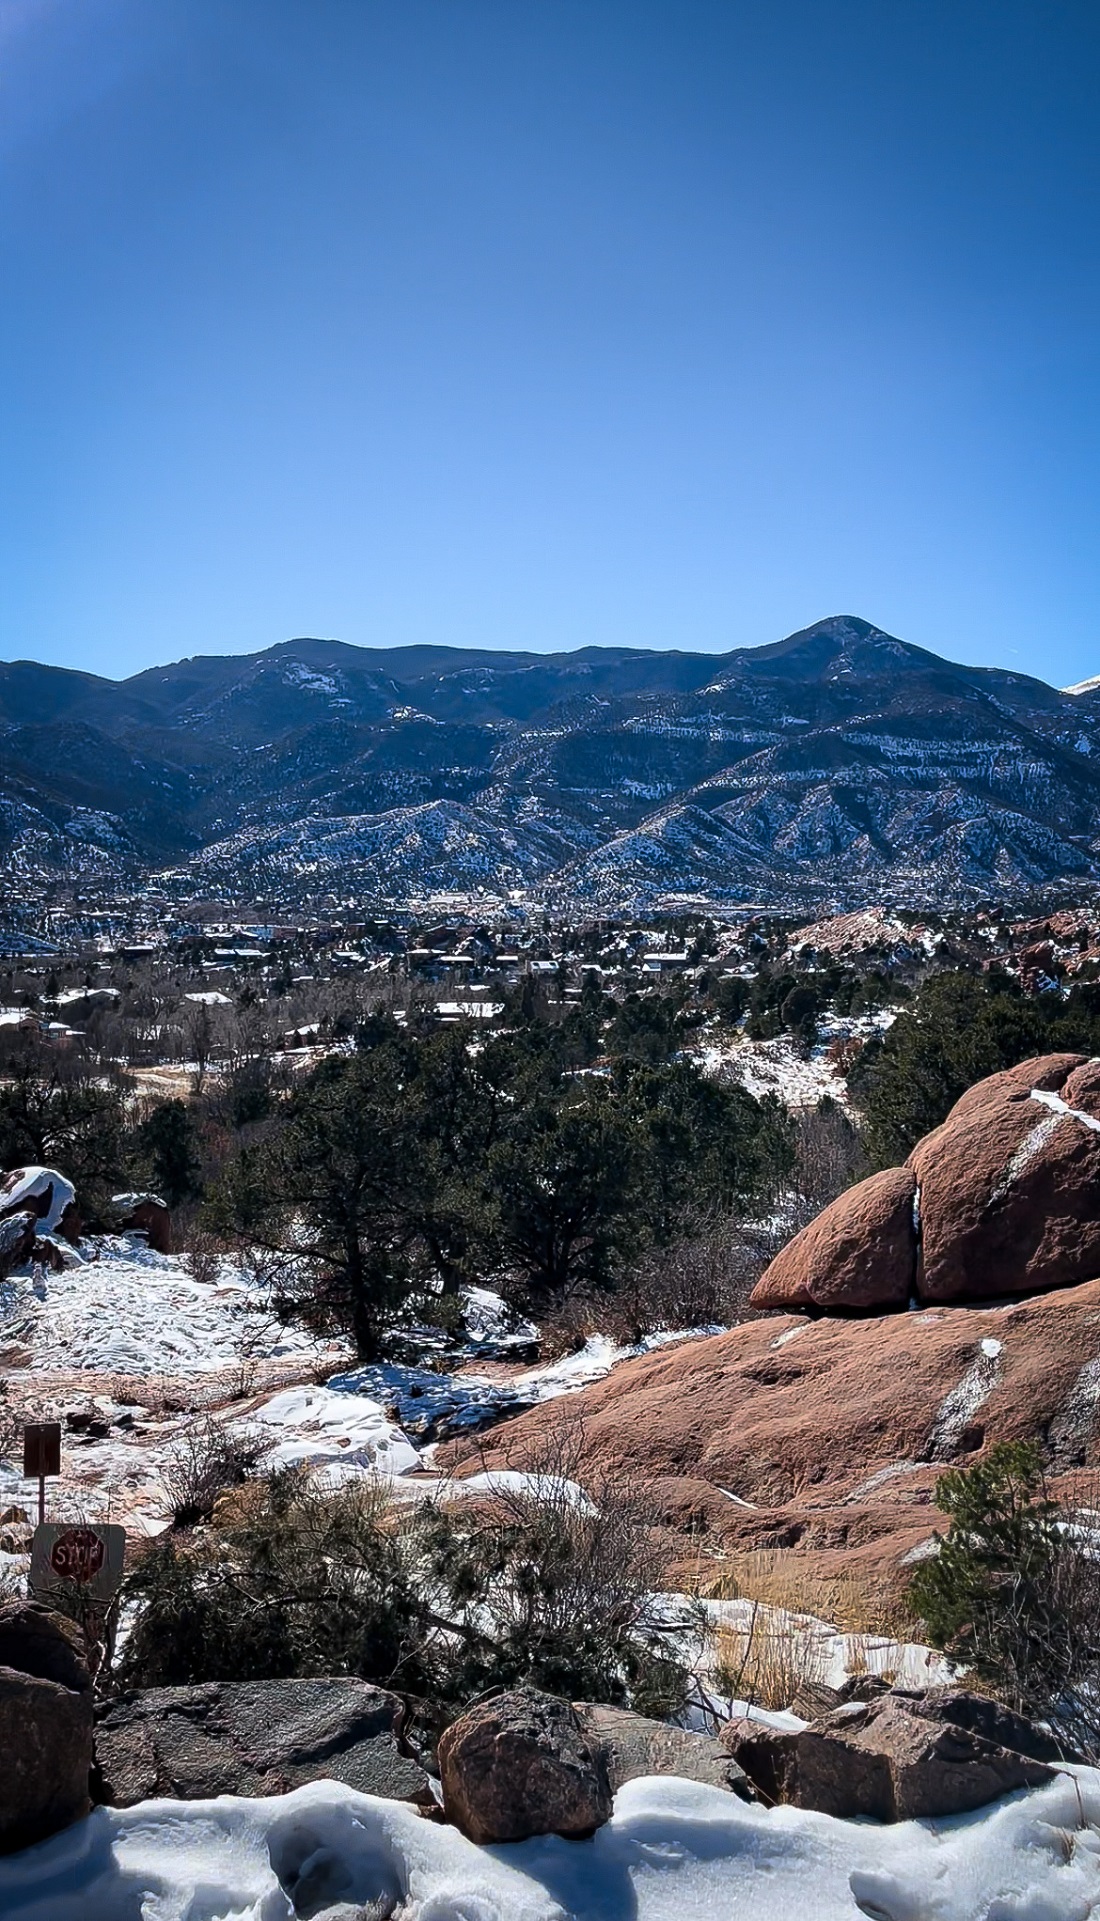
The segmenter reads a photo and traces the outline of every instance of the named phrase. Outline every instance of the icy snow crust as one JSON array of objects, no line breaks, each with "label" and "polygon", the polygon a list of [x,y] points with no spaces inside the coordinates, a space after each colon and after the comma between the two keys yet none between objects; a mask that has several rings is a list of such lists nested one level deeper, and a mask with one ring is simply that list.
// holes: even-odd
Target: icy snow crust
[{"label": "icy snow crust", "polygon": [[369,1472],[398,1476],[418,1470],[422,1462],[416,1449],[375,1402],[322,1387],[297,1385],[276,1394],[248,1418],[257,1434],[274,1429],[272,1444],[262,1463],[264,1468],[310,1467],[320,1483],[335,1486]]},{"label": "icy snow crust", "polygon": [[971,1816],[883,1827],[784,1808],[764,1811],[719,1790],[673,1778],[634,1780],[619,1792],[612,1821],[586,1843],[550,1838],[480,1849],[452,1829],[427,1822],[408,1806],[363,1796],[336,1783],[318,1782],[276,1799],[146,1803],[125,1811],[103,1810],[42,1846],[0,1862],[0,1910],[8,1921],[277,1921],[379,1902],[381,1914],[398,1904],[403,1921],[693,1921],[1038,1921],[1098,1921],[1100,1909],[1100,1774],[1083,1769],[1030,1794],[1015,1796]]},{"label": "icy snow crust", "polygon": [[369,1396],[394,1408],[405,1429],[429,1442],[485,1427],[499,1418],[568,1394],[602,1379],[622,1361],[643,1355],[663,1346],[724,1332],[718,1325],[656,1333],[631,1346],[621,1346],[605,1335],[591,1335],[580,1350],[559,1360],[520,1372],[509,1382],[491,1381],[474,1373],[455,1375],[391,1363],[368,1365],[333,1375],[327,1385],[340,1393]]}]

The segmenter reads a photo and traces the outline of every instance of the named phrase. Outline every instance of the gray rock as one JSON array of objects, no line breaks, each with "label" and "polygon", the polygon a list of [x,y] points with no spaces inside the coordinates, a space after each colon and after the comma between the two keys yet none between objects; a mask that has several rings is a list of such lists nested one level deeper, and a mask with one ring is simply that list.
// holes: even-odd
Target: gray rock
[{"label": "gray rock", "polygon": [[588,1735],[570,1703],[529,1687],[519,1687],[478,1703],[443,1732],[438,1749],[445,1815],[472,1840],[479,1843],[515,1841],[542,1834],[558,1834],[572,1839],[588,1836],[611,1817],[613,1799],[606,1754],[601,1744]]},{"label": "gray rock", "polygon": [[9,1853],[42,1841],[89,1812],[89,1776],[92,1760],[92,1700],[90,1692],[78,1692],[41,1677],[25,1675],[7,1667],[0,1667],[0,1853]]},{"label": "gray rock", "polygon": [[6,1278],[14,1268],[21,1265],[30,1258],[35,1243],[37,1215],[28,1211],[21,1211],[15,1214],[0,1217],[0,1279]]},{"label": "gray rock", "polygon": [[19,1601],[0,1608],[0,1853],[12,1852],[46,1838],[88,1813],[93,1714],[91,1684],[79,1631],[71,1621],[38,1604]]},{"label": "gray rock", "polygon": [[277,1794],[318,1779],[334,1779],[362,1792],[429,1806],[435,1801],[426,1773],[401,1747],[404,1707],[397,1696],[353,1677],[228,1683],[148,1690],[120,1697],[101,1708],[95,1731],[96,1798],[110,1806],[128,1806],[153,1795],[196,1800],[224,1793],[252,1796]]},{"label": "gray rock", "polygon": [[1040,1762],[1077,1761],[1083,1758],[1020,1714],[987,1697],[972,1693],[962,1687],[944,1686],[925,1690],[892,1690],[895,1700],[912,1702],[914,1711],[927,1719],[949,1724],[973,1733],[994,1744]]},{"label": "gray rock", "polygon": [[721,1788],[749,1799],[753,1791],[744,1770],[724,1751],[716,1738],[674,1727],[618,1707],[575,1702],[574,1709],[584,1733],[605,1751],[611,1788],[614,1794],[628,1781],[647,1776],[672,1775]]},{"label": "gray rock", "polygon": [[763,1799],[848,1818],[862,1816],[886,1822],[951,1815],[970,1811],[1019,1788],[1038,1786],[1052,1777],[1050,1767],[955,1723],[923,1713],[920,1698],[890,1693],[870,1703],[850,1702],[799,1731],[776,1730],[748,1720],[730,1723],[720,1737],[723,1749],[739,1761]]},{"label": "gray rock", "polygon": [[75,1622],[41,1603],[27,1600],[13,1600],[0,1606],[0,1666],[11,1668],[23,1674],[54,1682],[78,1694],[90,1691],[93,1683],[86,1662],[83,1635]]}]

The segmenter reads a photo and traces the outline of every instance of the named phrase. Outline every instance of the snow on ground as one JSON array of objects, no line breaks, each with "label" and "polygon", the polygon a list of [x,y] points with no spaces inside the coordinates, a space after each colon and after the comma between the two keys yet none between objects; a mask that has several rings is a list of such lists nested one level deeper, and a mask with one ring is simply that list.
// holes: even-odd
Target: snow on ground
[{"label": "snow on ground", "polygon": [[30,1350],[29,1370],[79,1370],[138,1377],[213,1373],[252,1361],[300,1357],[305,1364],[333,1353],[301,1328],[279,1326],[265,1309],[260,1293],[241,1270],[223,1259],[217,1283],[197,1282],[179,1257],[155,1254],[138,1236],[120,1236],[82,1242],[80,1263],[47,1277],[41,1298],[34,1293],[29,1277],[13,1276],[0,1287],[0,1343]]},{"label": "snow on ground", "polygon": [[272,1442],[260,1465],[266,1470],[303,1465],[318,1471],[316,1478],[330,1486],[371,1473],[398,1476],[419,1470],[422,1458],[401,1430],[390,1421],[376,1401],[316,1386],[295,1386],[275,1394],[249,1416],[247,1424],[259,1435],[273,1429]]},{"label": "snow on ground", "polygon": [[862,1674],[882,1675],[900,1687],[943,1686],[956,1679],[956,1669],[943,1655],[922,1644],[896,1641],[892,1637],[845,1631],[814,1617],[740,1599],[723,1601],[705,1600],[700,1604],[715,1638],[708,1656],[712,1663],[723,1640],[748,1649],[753,1637],[767,1637],[772,1644],[789,1645],[807,1679],[838,1689],[848,1678]]},{"label": "snow on ground", "polygon": [[806,1053],[787,1035],[758,1042],[742,1034],[731,1035],[716,1027],[702,1043],[688,1051],[705,1073],[732,1079],[757,1098],[773,1093],[790,1108],[814,1108],[826,1095],[846,1109],[848,1102],[847,1082],[828,1052],[836,1042],[851,1040],[865,1041],[889,1029],[897,1015],[890,1009],[873,1015],[823,1018],[818,1025],[819,1042]]},{"label": "snow on ground", "polygon": [[598,1510],[578,1483],[562,1476],[507,1470],[490,1470],[458,1480],[446,1481],[440,1484],[449,1497],[485,1494],[502,1496],[519,1495],[531,1501],[544,1502],[559,1506],[570,1506],[588,1515],[595,1515]]},{"label": "snow on ground", "polygon": [[338,1393],[365,1394],[392,1410],[404,1429],[428,1442],[479,1429],[505,1416],[575,1391],[603,1378],[620,1362],[677,1341],[695,1339],[725,1331],[713,1325],[690,1330],[654,1333],[635,1345],[621,1346],[603,1334],[590,1336],[581,1349],[554,1362],[520,1372],[508,1381],[493,1380],[473,1373],[451,1374],[391,1363],[381,1363],[348,1370],[332,1376],[327,1385]]},{"label": "snow on ground", "polygon": [[399,1913],[409,1921],[741,1921],[1100,1921],[1100,1772],[1084,1769],[965,1817],[882,1826],[784,1808],[766,1810],[713,1788],[673,1778],[636,1780],[619,1791],[612,1820],[586,1842],[550,1838],[480,1849],[451,1828],[426,1821],[410,1806],[363,1796],[337,1783],[317,1782],[276,1799],[148,1802],[124,1811],[104,1809],[39,1847],[0,1861],[0,1910],[8,1921],[283,1921],[324,1912]]},{"label": "snow on ground", "polygon": [[693,1051],[703,1070],[736,1082],[757,1098],[772,1093],[791,1108],[815,1107],[826,1095],[844,1106],[847,1102],[846,1083],[821,1047],[806,1057],[787,1037],[758,1042],[741,1039],[732,1044],[709,1043]]}]

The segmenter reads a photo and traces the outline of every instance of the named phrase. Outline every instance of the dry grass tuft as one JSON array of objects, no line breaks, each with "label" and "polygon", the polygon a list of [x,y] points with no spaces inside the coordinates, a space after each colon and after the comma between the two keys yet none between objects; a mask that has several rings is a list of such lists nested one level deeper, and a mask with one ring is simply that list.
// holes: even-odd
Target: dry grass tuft
[{"label": "dry grass tuft", "polygon": [[754,1606],[745,1627],[721,1622],[716,1633],[715,1680],[722,1694],[770,1710],[788,1710],[801,1688],[823,1686],[827,1670],[827,1652],[818,1629],[762,1606]]},{"label": "dry grass tuft", "polygon": [[816,1562],[791,1550],[753,1549],[734,1553],[700,1579],[699,1594],[710,1599],[745,1599],[828,1622],[848,1634],[885,1636],[904,1641],[916,1638],[917,1625],[896,1589],[885,1580],[877,1586],[855,1572],[823,1573]]}]

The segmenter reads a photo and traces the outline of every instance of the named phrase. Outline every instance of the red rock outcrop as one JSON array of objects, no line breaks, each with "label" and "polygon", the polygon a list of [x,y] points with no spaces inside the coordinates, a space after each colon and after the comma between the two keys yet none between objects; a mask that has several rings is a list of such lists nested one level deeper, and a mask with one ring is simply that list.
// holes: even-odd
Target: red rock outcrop
[{"label": "red rock outcrop", "polygon": [[[827,1311],[898,1307],[913,1293],[924,1302],[976,1302],[1077,1285],[1100,1274],[1100,1063],[1069,1053],[1039,1057],[981,1081],[963,1095],[943,1123],[917,1144],[905,1167],[874,1175],[838,1198],[783,1249],[762,1276],[751,1298],[754,1308],[797,1307]],[[917,1228],[911,1220],[915,1196]]]},{"label": "red rock outcrop", "polygon": [[[1100,1273],[1100,1105],[1096,1097],[1097,1069],[1077,1056],[1052,1056],[985,1079],[963,1096],[941,1127],[921,1141],[909,1159],[920,1188],[921,1243],[917,1282],[919,1297],[931,1301],[976,1300],[1077,1284]],[[1059,1091],[1070,1087],[1099,1110],[1095,1116]]]},{"label": "red rock outcrop", "polygon": [[849,1189],[790,1242],[771,1263],[752,1297],[757,1308],[826,1308],[905,1307],[914,1291],[917,1267],[917,1238],[914,1215],[917,1186],[915,1174],[907,1167],[879,1172]]},{"label": "red rock outcrop", "polygon": [[601,1461],[625,1462],[644,1482],[667,1523],[731,1546],[793,1549],[812,1557],[819,1575],[877,1579],[926,1542],[942,1521],[932,1506],[932,1490],[943,1465],[971,1458],[985,1443],[1043,1435],[1053,1473],[1100,1463],[1100,1280],[1083,1286],[991,1308],[943,1308],[857,1319],[780,1316],[749,1322],[722,1335],[678,1345],[625,1364],[566,1403],[548,1403],[471,1442],[454,1443],[443,1455],[459,1475],[484,1468],[532,1468],[544,1463],[562,1420],[582,1423],[585,1469],[597,1478]]}]

